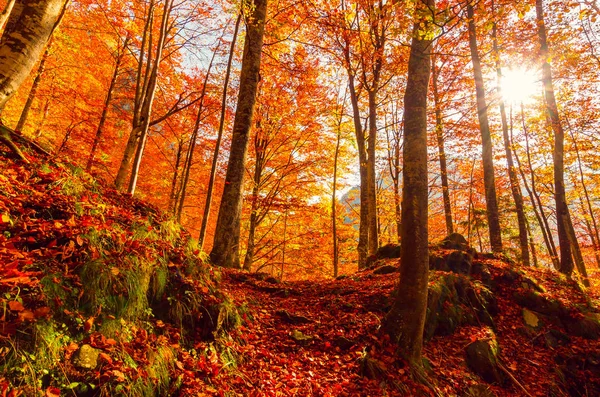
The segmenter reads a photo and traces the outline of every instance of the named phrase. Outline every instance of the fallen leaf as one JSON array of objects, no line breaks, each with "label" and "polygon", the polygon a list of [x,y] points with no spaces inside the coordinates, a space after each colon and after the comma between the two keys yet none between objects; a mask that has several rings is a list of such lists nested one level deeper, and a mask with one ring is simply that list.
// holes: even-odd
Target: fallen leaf
[{"label": "fallen leaf", "polygon": [[60,389],[59,389],[55,387],[48,387],[46,390],[46,397],[59,397],[60,395]]},{"label": "fallen leaf", "polygon": [[13,311],[20,312],[26,309],[24,307],[20,302],[16,301],[10,301],[8,304],[10,310]]}]

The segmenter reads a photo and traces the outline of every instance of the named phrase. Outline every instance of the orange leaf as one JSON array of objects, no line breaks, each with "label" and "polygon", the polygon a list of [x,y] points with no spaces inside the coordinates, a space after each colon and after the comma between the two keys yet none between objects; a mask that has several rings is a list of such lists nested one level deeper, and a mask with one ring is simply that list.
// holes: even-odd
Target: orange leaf
[{"label": "orange leaf", "polygon": [[20,312],[18,316],[18,317],[21,322],[26,321],[34,321],[35,319],[34,313],[28,310],[23,310],[25,311]]},{"label": "orange leaf", "polygon": [[113,363],[113,359],[107,354],[103,352],[102,351],[99,355],[99,357],[100,357],[108,363],[111,364]]},{"label": "orange leaf", "polygon": [[10,301],[8,304],[10,310],[13,311],[20,312],[26,309],[24,307],[20,302],[16,301]]},{"label": "orange leaf", "polygon": [[90,317],[89,319],[84,322],[84,331],[89,332],[91,329],[94,323],[95,318],[94,317]]},{"label": "orange leaf", "polygon": [[51,311],[49,307],[43,307],[39,308],[34,311],[34,316],[37,318],[46,317],[50,314],[50,310]]}]

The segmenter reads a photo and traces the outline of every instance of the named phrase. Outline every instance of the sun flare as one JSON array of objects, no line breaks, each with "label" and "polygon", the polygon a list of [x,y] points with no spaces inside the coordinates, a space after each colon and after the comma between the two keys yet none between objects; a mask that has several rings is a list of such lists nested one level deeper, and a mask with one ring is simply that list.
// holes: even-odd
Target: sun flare
[{"label": "sun flare", "polygon": [[539,93],[541,89],[539,82],[539,78],[534,71],[523,68],[504,69],[503,74],[501,87],[502,89],[502,96],[505,101],[512,103],[526,103],[532,101],[535,95]]}]

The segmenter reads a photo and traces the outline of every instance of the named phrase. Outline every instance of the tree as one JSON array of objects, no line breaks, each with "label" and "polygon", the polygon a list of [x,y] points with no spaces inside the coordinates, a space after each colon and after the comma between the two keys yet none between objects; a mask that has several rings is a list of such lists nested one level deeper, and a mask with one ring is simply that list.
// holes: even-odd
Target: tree
[{"label": "tree", "polygon": [[502,242],[498,208],[495,181],[493,159],[493,150],[490,131],[482,70],[478,49],[473,5],[471,0],[468,1],[467,8],[469,45],[470,47],[476,91],[477,101],[477,111],[482,140],[482,154],[486,203],[489,233],[491,247],[493,252],[502,252]]},{"label": "tree", "polygon": [[430,59],[435,1],[431,0],[416,1],[415,19],[408,70],[407,85],[404,99],[405,117],[404,139],[403,198],[402,212],[400,281],[396,290],[396,297],[390,310],[385,317],[382,327],[399,346],[404,356],[414,365],[421,367],[421,356],[428,290],[428,189],[427,166],[427,95],[431,64]]},{"label": "tree", "polygon": [[23,0],[15,4],[8,19],[6,27],[0,40],[0,114],[4,109],[6,103],[29,74],[40,56],[53,32],[56,28],[65,12],[69,0]]},{"label": "tree", "polygon": [[248,6],[246,21],[247,28],[240,80],[240,85],[237,106],[234,121],[230,154],[225,181],[225,186],[222,197],[218,215],[214,242],[210,257],[213,263],[225,267],[239,267],[240,217],[242,201],[242,192],[248,144],[259,78],[262,48],[267,8],[267,0],[253,0]]}]

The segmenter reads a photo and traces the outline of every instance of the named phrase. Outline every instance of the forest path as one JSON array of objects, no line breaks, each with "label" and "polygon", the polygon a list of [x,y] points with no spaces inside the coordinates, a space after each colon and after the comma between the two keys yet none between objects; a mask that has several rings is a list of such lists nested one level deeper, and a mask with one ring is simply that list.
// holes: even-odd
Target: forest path
[{"label": "forest path", "polygon": [[367,275],[358,281],[351,277],[333,281],[279,283],[266,281],[249,274],[234,272],[225,272],[222,286],[238,304],[247,303],[249,311],[240,334],[246,344],[243,348],[244,361],[239,367],[248,389],[242,392],[246,395],[266,396],[273,395],[331,396],[342,395],[383,395],[378,382],[361,376],[361,358],[366,347],[376,340],[377,331],[385,304],[381,299],[387,296],[397,281],[396,277]]}]

